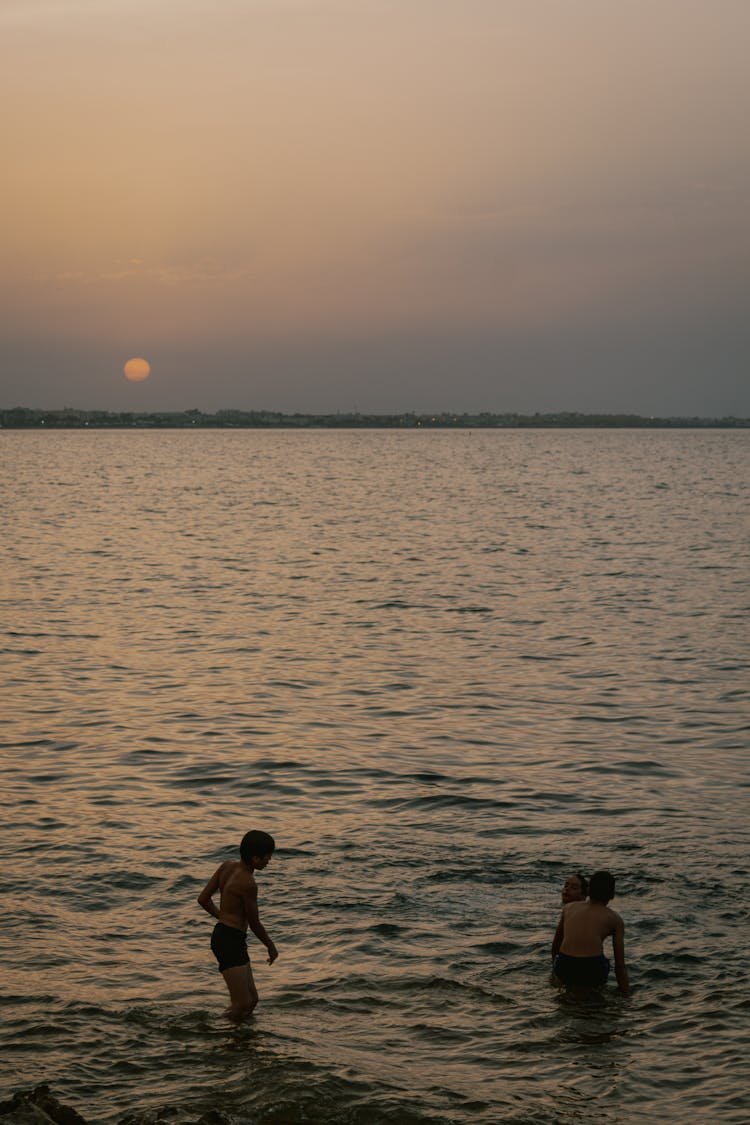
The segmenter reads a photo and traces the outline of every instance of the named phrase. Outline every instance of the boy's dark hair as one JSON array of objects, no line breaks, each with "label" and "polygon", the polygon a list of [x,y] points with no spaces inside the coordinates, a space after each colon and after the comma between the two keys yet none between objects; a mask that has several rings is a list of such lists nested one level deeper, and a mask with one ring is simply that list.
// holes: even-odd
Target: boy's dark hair
[{"label": "boy's dark hair", "polygon": [[581,872],[576,872],[574,877],[578,878],[581,887],[581,891],[584,898],[588,896],[589,884],[587,879]]},{"label": "boy's dark hair", "polygon": [[598,871],[591,877],[589,885],[589,898],[593,901],[605,904],[611,900],[615,894],[615,878],[609,871]]},{"label": "boy's dark hair", "polygon": [[256,830],[251,830],[245,834],[240,845],[240,855],[242,860],[247,863],[254,857],[261,857],[272,854],[275,848],[275,842],[272,836],[265,832]]}]

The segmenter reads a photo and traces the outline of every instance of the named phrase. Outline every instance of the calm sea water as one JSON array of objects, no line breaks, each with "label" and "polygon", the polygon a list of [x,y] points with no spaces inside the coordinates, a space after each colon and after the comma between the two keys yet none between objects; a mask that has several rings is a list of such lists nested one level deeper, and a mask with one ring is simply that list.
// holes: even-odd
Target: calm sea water
[{"label": "calm sea water", "polygon": [[[185,1123],[214,1108],[239,1125],[505,1123],[746,1122],[750,1109],[746,1063],[750,1046],[748,796],[750,541],[750,431],[262,432],[1,432],[3,534],[1,647],[6,695],[2,710],[2,980],[3,1094],[44,1080],[95,1123],[160,1110]],[[194,901],[205,880],[251,826],[274,833],[279,850],[259,879],[261,914],[281,953],[271,968],[256,945],[257,1017],[237,1029],[221,1018],[226,992],[208,947],[211,922]],[[634,995],[573,1000],[551,984],[548,952],[565,874],[607,866],[616,873]]]}]

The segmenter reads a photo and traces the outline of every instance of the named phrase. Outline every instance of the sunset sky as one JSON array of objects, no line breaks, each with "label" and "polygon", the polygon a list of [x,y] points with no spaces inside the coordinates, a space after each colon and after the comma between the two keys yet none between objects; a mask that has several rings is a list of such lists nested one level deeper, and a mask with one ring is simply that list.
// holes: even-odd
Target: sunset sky
[{"label": "sunset sky", "polygon": [[[0,406],[162,409],[635,411],[644,414],[750,415],[750,88],[748,0],[1,0],[0,70],[3,130]],[[152,374],[139,382],[125,380],[122,366],[131,356],[148,359]]]}]

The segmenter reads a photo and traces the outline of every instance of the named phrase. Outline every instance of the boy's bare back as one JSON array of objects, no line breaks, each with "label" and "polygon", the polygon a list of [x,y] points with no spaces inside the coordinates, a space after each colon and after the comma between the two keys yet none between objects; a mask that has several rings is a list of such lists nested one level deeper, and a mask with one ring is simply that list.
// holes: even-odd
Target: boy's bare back
[{"label": "boy's bare back", "polygon": [[624,923],[619,914],[607,905],[615,893],[615,879],[609,871],[598,871],[589,879],[589,900],[568,902],[563,908],[552,943],[553,968],[557,977],[567,985],[595,986],[605,983],[609,972],[609,963],[604,955],[603,946],[605,940],[611,936],[618,987],[622,995],[629,995],[629,982],[624,955]]},{"label": "boy's bare back", "polygon": [[219,921],[239,929],[248,930],[251,903],[257,902],[257,885],[252,873],[241,861],[226,861],[219,868],[216,874],[220,893],[220,904]]},{"label": "boy's bare back", "polygon": [[581,901],[568,903],[563,909],[563,918],[562,940],[560,951],[570,956],[581,957],[594,957],[603,954],[603,941],[611,936],[622,935],[624,927],[621,917],[609,907],[599,902]]}]

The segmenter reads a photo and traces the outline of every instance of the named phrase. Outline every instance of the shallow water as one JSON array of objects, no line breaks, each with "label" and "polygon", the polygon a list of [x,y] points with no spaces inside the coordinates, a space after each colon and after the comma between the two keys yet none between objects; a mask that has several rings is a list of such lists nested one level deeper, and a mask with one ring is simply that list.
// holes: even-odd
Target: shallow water
[{"label": "shallow water", "polygon": [[[3,477],[2,656],[6,697],[0,716],[5,894],[1,929],[4,1093],[42,1080],[94,1122],[109,1123],[129,1111],[172,1107],[184,1122],[214,1107],[253,1125],[414,1123],[747,1121],[750,992],[747,979],[750,528],[750,435],[747,431],[155,432],[0,432]],[[278,852],[259,878],[261,914],[281,953],[274,967],[253,957],[261,1001],[255,1020],[237,1029],[223,1022],[224,988],[208,948],[211,922],[194,901],[205,880],[252,825],[274,833]],[[550,982],[548,951],[565,874],[606,866],[616,872],[634,995],[625,1001],[611,988],[584,1000],[569,997]]]}]

